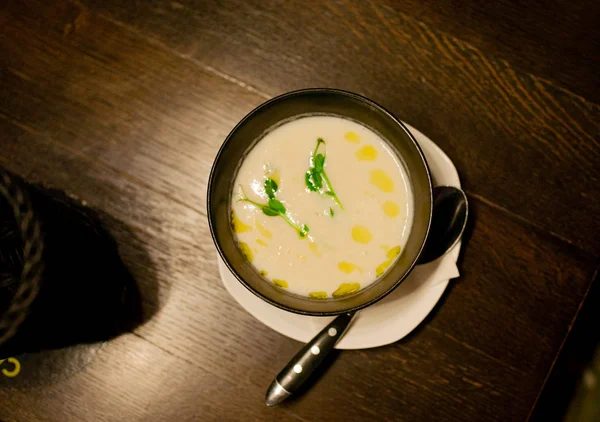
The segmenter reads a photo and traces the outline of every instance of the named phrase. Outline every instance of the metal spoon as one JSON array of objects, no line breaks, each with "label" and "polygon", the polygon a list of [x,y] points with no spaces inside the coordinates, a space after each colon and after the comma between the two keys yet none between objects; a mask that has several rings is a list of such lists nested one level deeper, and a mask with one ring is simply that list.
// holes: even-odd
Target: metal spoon
[{"label": "metal spoon", "polygon": [[[276,377],[268,389],[266,395],[265,402],[267,406],[273,406],[283,401],[296,391],[305,382],[331,351],[345,332],[356,312],[339,315],[297,353]],[[459,240],[466,225],[468,213],[468,204],[466,194],[459,188],[448,186],[434,187],[434,199],[432,220],[428,237],[425,247],[419,259],[418,264],[423,264],[433,261],[448,252]]]}]

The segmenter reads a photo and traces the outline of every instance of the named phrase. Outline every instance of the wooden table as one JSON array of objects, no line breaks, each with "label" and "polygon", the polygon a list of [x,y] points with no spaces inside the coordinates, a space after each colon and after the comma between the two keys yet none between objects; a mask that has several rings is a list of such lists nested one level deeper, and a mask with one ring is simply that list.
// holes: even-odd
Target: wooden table
[{"label": "wooden table", "polygon": [[[159,300],[145,305],[159,311],[149,323],[107,344],[81,372],[55,384],[29,389],[0,389],[0,419],[8,421],[82,421],[377,420],[410,421],[443,420],[526,420],[533,412],[541,392],[597,275],[600,251],[600,170],[599,3],[582,1],[527,2],[429,1],[251,1],[155,0],[145,1],[93,0],[7,0],[1,10],[0,165],[29,180],[46,182],[75,194],[112,217],[111,227],[124,259],[143,290],[159,285]],[[434,311],[417,330],[398,343],[376,349],[342,352],[311,390],[278,408],[267,408],[263,403],[266,386],[301,345],[267,328],[244,311],[225,291],[219,279],[215,251],[209,233],[205,208],[207,176],[216,151],[229,131],[251,109],[272,96],[295,89],[315,86],[343,88],[369,96],[433,139],[455,162],[470,200],[472,219],[460,262],[461,277],[453,282]]]}]

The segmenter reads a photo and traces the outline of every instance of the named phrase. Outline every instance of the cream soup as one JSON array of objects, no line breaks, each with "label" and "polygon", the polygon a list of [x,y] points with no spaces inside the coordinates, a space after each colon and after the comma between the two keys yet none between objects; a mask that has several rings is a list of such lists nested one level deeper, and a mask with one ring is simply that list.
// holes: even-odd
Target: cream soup
[{"label": "cream soup", "polygon": [[412,195],[407,175],[399,159],[382,138],[370,129],[356,122],[333,116],[309,116],[285,123],[266,134],[246,156],[237,173],[232,196],[232,224],[240,250],[266,280],[292,293],[321,299],[351,294],[370,285],[382,275],[400,255],[408,237],[412,219]]}]

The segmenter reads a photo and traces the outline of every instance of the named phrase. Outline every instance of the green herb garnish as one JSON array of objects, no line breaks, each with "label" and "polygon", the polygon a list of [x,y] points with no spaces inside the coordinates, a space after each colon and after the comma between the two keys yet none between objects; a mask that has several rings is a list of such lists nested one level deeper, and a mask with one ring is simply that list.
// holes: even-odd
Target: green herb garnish
[{"label": "green herb garnish", "polygon": [[242,196],[239,200],[253,205],[260,209],[266,216],[275,217],[279,216],[283,218],[286,223],[296,230],[301,238],[304,238],[308,235],[309,229],[305,223],[301,225],[293,220],[288,216],[287,211],[283,203],[275,198],[275,194],[279,188],[277,184],[272,178],[267,178],[264,184],[265,191],[270,200],[265,205],[249,199],[241,186],[240,187],[242,191]]},{"label": "green herb garnish", "polygon": [[275,197],[275,193],[278,189],[278,185],[277,184],[273,179],[267,178],[264,184],[265,191],[267,195],[270,199],[274,199]]},{"label": "green herb garnish", "polygon": [[[322,138],[318,138],[316,146],[314,150],[311,154],[309,170],[305,173],[305,181],[307,188],[311,191],[320,193],[320,194],[332,197],[339,207],[343,210],[344,208],[341,202],[337,196],[327,175],[324,168],[326,157],[326,153],[321,153],[318,151],[321,144],[325,147],[325,142]],[[331,213],[329,214],[333,217],[333,212],[330,207]],[[324,184],[326,189],[324,191]]]}]

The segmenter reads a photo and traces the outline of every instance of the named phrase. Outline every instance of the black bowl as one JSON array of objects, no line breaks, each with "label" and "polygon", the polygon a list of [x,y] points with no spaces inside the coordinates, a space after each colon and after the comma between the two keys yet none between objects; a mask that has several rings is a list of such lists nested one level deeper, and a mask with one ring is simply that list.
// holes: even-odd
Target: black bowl
[{"label": "black bowl", "polygon": [[[259,106],[242,119],[225,140],[217,155],[209,178],[207,200],[208,217],[212,236],[218,251],[227,266],[241,283],[260,298],[277,307],[296,313],[318,316],[326,316],[359,310],[385,297],[405,279],[418,260],[428,235],[432,212],[432,183],[426,160],[417,142],[405,126],[382,107],[370,100],[353,93],[331,89],[307,89],[287,93],[272,99]],[[409,237],[402,253],[394,265],[379,280],[353,295],[335,299],[318,300],[289,293],[264,280],[252,265],[248,263],[237,246],[231,223],[231,197],[236,174],[242,161],[255,144],[269,131],[285,122],[309,115],[326,115],[337,116],[356,121],[377,133],[394,149],[406,169],[412,189],[414,208],[413,221]]]}]

